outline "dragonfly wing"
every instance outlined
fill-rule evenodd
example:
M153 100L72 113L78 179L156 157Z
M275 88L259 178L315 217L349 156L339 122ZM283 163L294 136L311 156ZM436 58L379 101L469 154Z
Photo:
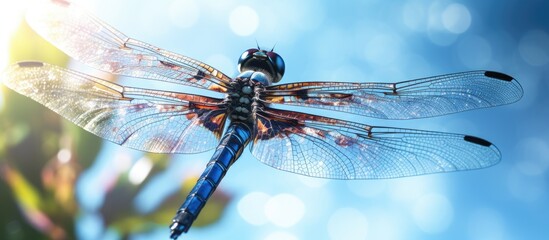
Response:
M458 112L507 104L517 101L522 97L523 91L519 83L513 78L505 74L488 71L471 71L444 75L394 83L354 83L332 82L304 82L270 86L266 89L264 98L266 102L293 105L339 111L383 119L408 119L438 116Z
M251 148L252 154L262 162L275 168L304 175L315 177L338 179L370 179L393 178L443 172L447 172L482 168L497 164L500 160L500 153L494 145L487 141L476 137L458 134L395 128L370 126L363 124L285 110L265 109L257 114Z
M72 57L88 65L98 69L116 74L147 79L170 82L221 92L226 92L230 78L217 69L194 59L164 50L146 43L128 37L77 6L62 0L51 0L30 9L27 14L27 20L32 27L36 31L43 37Z
M11 66L3 74L2 79L8 87L23 95L27 96L51 109L86 130L108 140L118 144L140 150L158 153L193 153L206 151L215 147L222 132L226 116L225 106L223 100L196 95L127 87L81 73L40 62L22 62Z

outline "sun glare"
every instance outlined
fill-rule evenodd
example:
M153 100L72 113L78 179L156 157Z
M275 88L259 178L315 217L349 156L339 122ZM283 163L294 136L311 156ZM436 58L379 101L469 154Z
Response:
M5 67L9 58L9 41L11 36L18 26L24 14L24 7L29 5L29 0L23 0L21 1L0 1L0 67L3 68Z
M23 16L23 12L24 7L29 2L26 0L20 1L0 1L0 71L5 68L8 63L9 55L9 44L10 38L13 33L16 29L20 22ZM3 110L4 101L3 88L0 88L0 110Z

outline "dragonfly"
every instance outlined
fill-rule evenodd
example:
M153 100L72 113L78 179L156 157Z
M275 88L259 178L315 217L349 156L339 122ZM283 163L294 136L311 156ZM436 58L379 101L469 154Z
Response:
M263 163L277 169L313 177L336 179L380 179L476 169L492 166L500 161L501 153L495 145L488 141L471 135L368 125L329 116L339 112L364 117L383 119L414 119L438 116L475 109L492 107L516 102L523 96L523 89L516 79L506 74L493 71L469 71L391 83L375 82L300 82L280 84L285 71L284 59L272 50L253 48L244 51L238 61L239 75L230 77L205 63L128 37L78 6L63 0L55 0L43 3L27 12L27 21L37 33L76 60L95 69L130 78L127 84L120 84L81 72L41 62L31 61L19 62L8 67L1 75L4 84L15 91L40 103L91 133L122 146L154 153L187 154L215 150L204 171L171 222L170 239L176 239L188 230L228 170L248 146L253 156ZM135 86L141 83L166 83L189 87L184 90L146 88ZM310 114L312 110L326 111L325 115ZM196 89L209 94L201 94L189 89Z

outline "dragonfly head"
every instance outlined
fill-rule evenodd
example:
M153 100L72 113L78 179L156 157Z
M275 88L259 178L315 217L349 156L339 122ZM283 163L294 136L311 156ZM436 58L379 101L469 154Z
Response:
M256 71L260 71L270 75L273 83L280 81L284 74L285 70L285 65L283 59L276 52L252 48L245 51L240 57L238 64L238 68L240 72L248 70Z

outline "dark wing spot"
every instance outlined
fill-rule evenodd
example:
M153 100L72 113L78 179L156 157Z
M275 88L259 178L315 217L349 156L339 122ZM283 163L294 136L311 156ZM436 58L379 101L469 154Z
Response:
M506 74L498 72L490 71L486 71L484 74L486 77L493 78L506 81L512 81L514 78Z
M192 77L195 78L197 80L201 80L206 76L204 72L200 70L198 70L197 74L194 76Z
M390 86L391 92L385 92L382 94L387 95L398 95L396 84L390 84Z
M40 67L44 66L44 63L35 61L25 61L27 62L22 62L16 63L20 66L19 67L23 68L27 68Z
M357 140L347 136L341 135L343 136L339 136L335 139L335 143L340 146L345 147L351 146L357 142Z
M309 99L308 92L308 90L304 89L300 90L299 90L295 92L296 97L299 99L305 100Z
M336 93L332 93L327 95L331 98L344 99L348 99L352 98L353 94L348 94Z
M464 140L468 142L474 143L482 146L489 147L493 144L483 139L477 137L466 135L465 137L464 135Z
M173 63L167 62L162 60L158 61L163 65L169 68L175 69L179 67L179 66Z

